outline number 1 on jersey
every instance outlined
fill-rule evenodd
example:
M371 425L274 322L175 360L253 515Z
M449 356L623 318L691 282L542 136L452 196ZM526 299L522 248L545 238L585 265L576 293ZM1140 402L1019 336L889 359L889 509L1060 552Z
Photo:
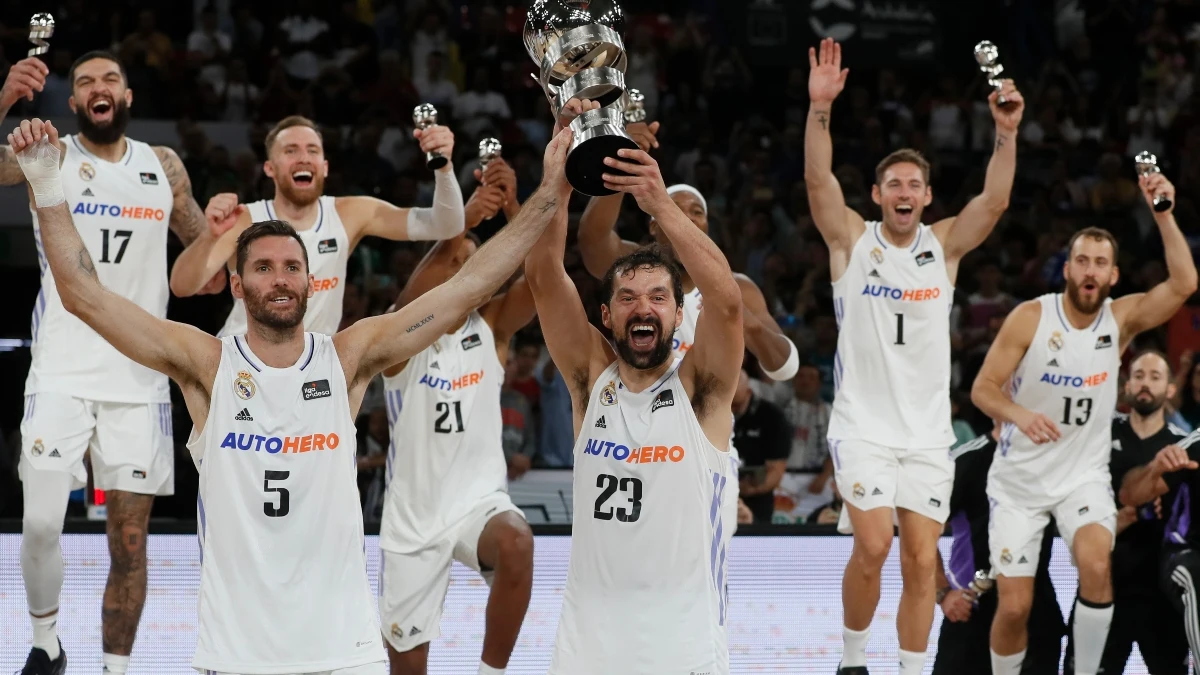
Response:
M104 263L113 263L117 264L121 263L128 244L133 232L128 230L121 230L111 231L108 229L101 229L102 235L102 250L99 262ZM109 260L110 240L110 232L112 238L121 240L114 259Z
M895 344L898 345L904 345L904 316L901 312L896 314L897 322L897 336Z

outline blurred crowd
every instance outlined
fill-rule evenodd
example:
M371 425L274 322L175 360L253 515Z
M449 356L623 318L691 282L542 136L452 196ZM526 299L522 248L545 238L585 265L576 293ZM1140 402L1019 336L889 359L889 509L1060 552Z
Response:
M327 194L372 194L402 206L430 204L434 182L411 136L413 106L431 102L456 135L454 162L466 196L475 188L476 146L482 137L500 138L523 198L534 190L553 120L520 36L527 5L485 0L358 0L267 3L227 0L170 8L155 2L68 0L58 3L47 90L23 112L69 117L67 71L75 56L94 48L114 49L125 62L134 96L133 118L176 119L184 158L200 205L219 192L237 192L244 202L272 197L273 185L261 172L267 126L287 114L305 114L322 125L330 171ZM991 427L970 405L967 391L1000 324L1015 303L1061 287L1066 240L1076 230L1092 224L1110 229L1121 243L1119 295L1147 288L1165 277L1160 239L1138 191L1132 155L1150 150L1178 188L1177 218L1187 233L1200 215L1200 2L1189 0L1011 0L1006 6L1009 28L966 38L995 40L1011 58L1003 62L1027 100L1012 204L990 239L962 264L952 319L954 424L960 443ZM628 85L643 92L649 119L660 123L656 156L668 183L688 182L707 196L709 230L735 268L759 284L778 323L798 345L804 367L792 383L769 382L748 354L739 424L771 424L780 440L754 458L777 483L783 468L816 473L809 490L829 493L824 437L833 390L833 360L837 340L826 249L810 218L804 181L803 126L808 112L807 65L801 58L769 70L753 65L712 14L672 7L670 14L627 2ZM980 189L992 144L986 82L970 60L940 58L918 65L854 69L832 115L835 169L849 205L870 219L879 215L870 195L875 163L896 147L915 147L931 159L934 199L925 222L953 215ZM532 468L570 466L571 420L567 391L542 347L535 324L516 339L504 388L505 444L512 479ZM367 241L353 254L343 325L387 309L425 250L420 244ZM378 465L389 446L382 397L369 398L363 409L360 441L365 495L380 490ZM1200 426L1200 364L1187 353L1179 360L1181 393L1174 405L1180 425ZM24 55L29 6L9 1L0 13L0 41L10 62ZM197 122L246 122L249 149L235 152L211 142ZM172 308L187 321L215 329L226 314L220 300ZM627 199L617 229L626 240L647 241L646 217ZM567 251L567 265L586 300L600 285L584 271L577 251ZM1169 347L1165 330L1141 337L1135 347ZM484 239L503 224L502 214L476 229ZM805 41L808 26L798 26L792 41ZM175 437L185 440L183 417L178 418Z

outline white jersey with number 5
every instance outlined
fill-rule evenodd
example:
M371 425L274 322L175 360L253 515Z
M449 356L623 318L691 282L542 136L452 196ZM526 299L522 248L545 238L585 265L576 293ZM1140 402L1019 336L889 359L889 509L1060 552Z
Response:
M896 247L884 240L881 222L867 222L865 231L853 248L846 271L833 285L835 312L840 330L834 368L836 393L828 431L830 439L867 441L885 447L912 449L948 447L954 443L950 411L950 317L954 289L947 274L945 254L931 227L921 224L911 245Z
M412 358L399 374L383 379L391 437L386 472L389 479L380 536L380 548L397 553L409 553L422 549L468 515L484 497L506 489L506 462L501 441L503 428L500 395L505 373L503 365L499 362L492 331L478 312L472 312L459 330L442 336L432 345Z
M1083 329L1075 328L1066 321L1062 294L1048 294L1040 297L1041 315L1035 336L1012 378L1011 395L1016 403L1029 410L1043 414L1056 425L1061 435L1058 441L1037 445L1011 423L1002 425L998 451L989 474L989 492L996 488L1011 497L1028 497L1030 507L1052 506L1071 494L1078 485L1091 482L1109 483L1109 461L1111 453L1111 417L1117 403L1119 374L1121 364L1119 327L1113 315L1111 298L1107 300L1093 324Z
M62 185L74 223L92 259L98 277L105 288L129 300L156 317L165 318L169 294L166 251L173 198L168 179L152 146L128 138L125 156L113 163L89 154L75 135L62 137L66 149L62 164ZM43 252L36 210L32 213L42 284L32 316L32 361L26 383L26 395L50 391L87 400L126 403L164 403L169 401L168 377L129 360L87 325L64 309Z
M592 389L574 450L573 528L568 576L550 671L551 675L684 675L688 673L727 674L729 666L726 627L726 549L731 531L723 521L722 495L738 477L728 454L717 449L705 436L678 375L679 359L656 384L636 394L623 387L615 362L605 370Z
M318 202L318 215L313 227L297 231L306 248L315 292L309 300L304 322L305 330L330 335L337 333L342 317L344 290L346 281L347 263L350 254L351 243L336 208L336 197L322 195ZM219 336L242 335L247 331L246 311L243 300L235 299L234 306ZM270 200L261 200L247 205L253 223L274 220L278 217Z
M307 332L304 352L292 367L275 369L262 363L240 336L223 337L221 362L213 385L208 418L202 431L194 432L187 445L199 470L198 520L201 556L197 646L193 667L205 671L265 674L327 671L386 661L375 604L366 571L363 523L357 484L355 425L350 413L345 377L331 337Z

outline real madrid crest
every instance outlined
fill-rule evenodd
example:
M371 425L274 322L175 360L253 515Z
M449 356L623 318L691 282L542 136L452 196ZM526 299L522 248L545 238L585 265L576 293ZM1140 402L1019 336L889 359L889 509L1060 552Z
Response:
M884 257L881 249L877 247L872 249L869 255L872 261L876 264L882 264L884 261Z
M38 438L33 444L32 449L32 454L36 457L41 456L44 452L44 447L42 439Z
M236 395L244 400L249 400L256 394L256 386L249 372L243 371L239 371L235 379L233 384Z
M1012 556L1009 550L1006 547L1002 552L1000 556L1000 563L1007 565L1012 563Z
M79 175L82 180L89 181L95 177L95 169L89 162L81 162L79 169Z
M1056 352L1061 350L1064 344L1062 336L1059 331L1054 331L1048 341L1048 346L1050 350Z
M854 483L852 490L853 496L857 499L863 499L865 496L865 488L859 483Z
M600 396L600 403L604 406L611 406L617 403L615 383L611 381L602 389Z

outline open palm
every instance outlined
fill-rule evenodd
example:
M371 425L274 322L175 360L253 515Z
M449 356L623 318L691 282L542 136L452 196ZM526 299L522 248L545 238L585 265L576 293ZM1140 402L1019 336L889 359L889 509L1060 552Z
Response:
M810 100L814 102L832 102L840 93L844 87L849 70L841 68L841 46L831 38L826 38L821 41L819 48L810 48L809 53L810 70L809 83L809 90Z

